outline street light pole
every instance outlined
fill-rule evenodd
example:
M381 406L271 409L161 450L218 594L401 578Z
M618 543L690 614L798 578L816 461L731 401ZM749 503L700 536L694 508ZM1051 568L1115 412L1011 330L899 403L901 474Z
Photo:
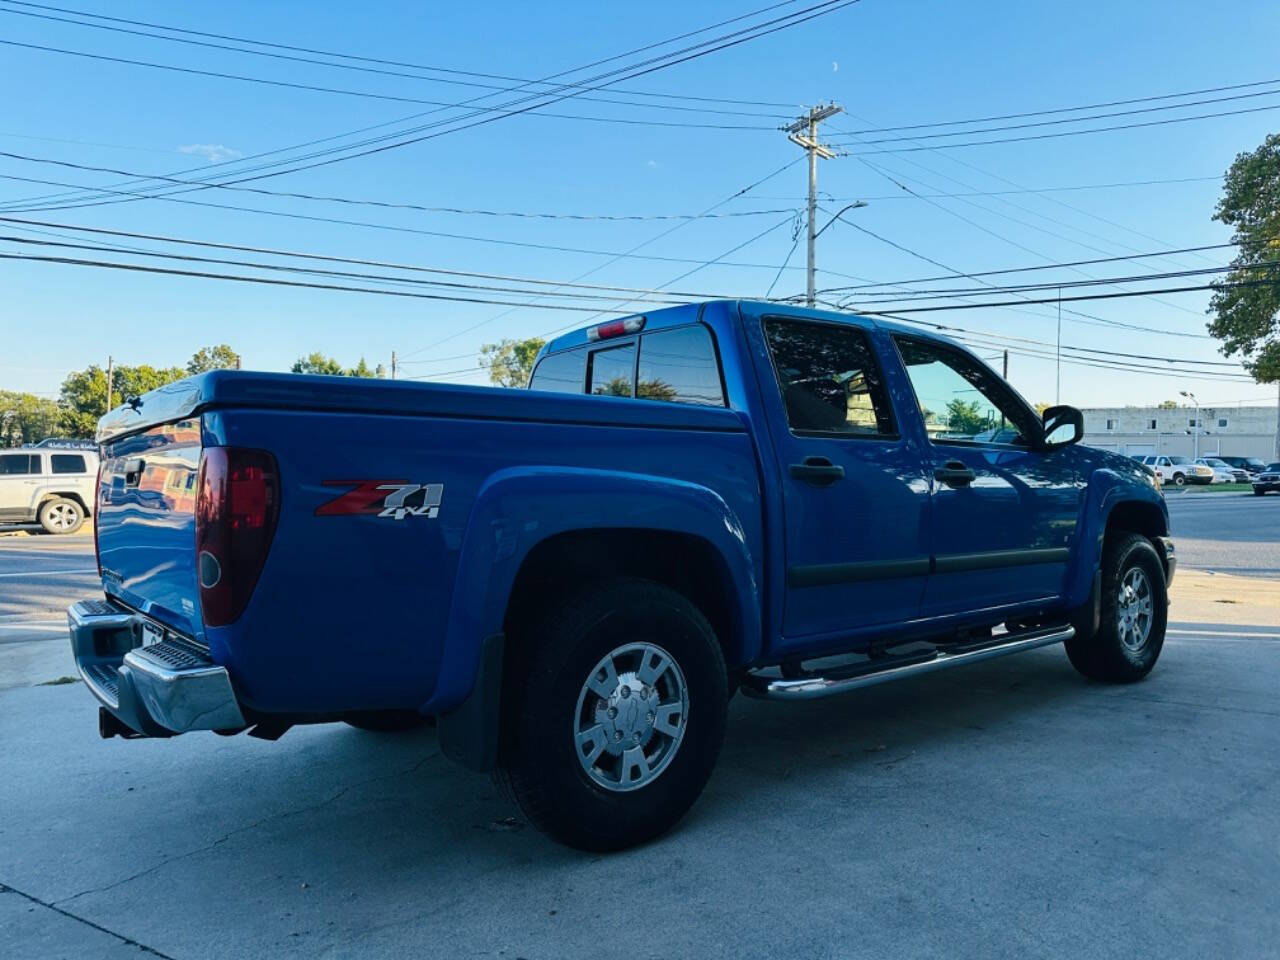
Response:
M1200 431L1200 410L1198 400L1193 392L1189 391L1180 391L1181 395L1192 400L1195 407L1195 420L1193 450L1193 459L1198 459L1199 455L1198 451Z

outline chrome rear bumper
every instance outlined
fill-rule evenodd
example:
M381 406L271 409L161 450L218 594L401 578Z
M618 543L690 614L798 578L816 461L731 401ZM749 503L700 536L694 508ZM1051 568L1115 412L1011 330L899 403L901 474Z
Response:
M141 647L143 616L108 600L80 601L68 609L68 622L72 651L82 680L104 708L138 735L162 737L193 730L226 730L243 728L246 724L226 669L212 662L204 651L190 641L168 632L161 642Z

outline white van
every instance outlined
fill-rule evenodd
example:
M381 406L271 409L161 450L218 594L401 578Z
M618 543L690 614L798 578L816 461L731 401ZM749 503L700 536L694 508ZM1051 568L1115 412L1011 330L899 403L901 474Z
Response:
M92 512L99 461L97 453L88 450L27 447L15 450L0 450L0 523L27 523L38 521L47 533L68 534L76 532Z

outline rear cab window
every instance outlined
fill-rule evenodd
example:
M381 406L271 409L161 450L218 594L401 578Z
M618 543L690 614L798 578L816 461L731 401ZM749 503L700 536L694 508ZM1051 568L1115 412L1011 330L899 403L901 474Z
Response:
M694 324L653 331L614 342L594 343L546 355L537 365L531 378L530 389L569 393L582 393L709 406L725 406L725 395L718 357L711 333L703 324Z

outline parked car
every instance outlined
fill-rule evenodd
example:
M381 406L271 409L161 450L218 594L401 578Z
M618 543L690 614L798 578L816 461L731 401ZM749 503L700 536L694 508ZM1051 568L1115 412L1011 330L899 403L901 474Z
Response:
M1196 460L1196 464L1207 466L1213 470L1212 483L1244 483L1249 481L1249 473L1242 469L1233 468L1220 459L1211 457L1203 457Z
M1280 462L1274 462L1267 465L1250 480L1255 495L1262 495L1273 490L1280 491Z
M1258 458L1238 456L1224 456L1218 457L1223 461L1233 468L1245 470L1249 476L1251 476L1267 468L1266 462Z
M76 532L93 512L95 482L99 464L97 453L80 449L66 450L30 447L0 452L0 523L38 523L50 534L68 534Z
M69 609L72 650L88 691L100 702L100 734L165 737L195 729L278 738L293 724L337 721L383 729L436 717L443 754L475 770L495 769L531 822L567 844L600 851L651 840L675 824L703 790L721 749L732 691L786 703L1058 643L1082 675L1123 683L1145 678L1160 654L1176 557L1155 475L1124 456L1079 446L1084 418L1074 407L1050 407L1042 417L993 370L959 344L902 324L765 303L731 301L676 307L584 328L551 341L537 359L529 390L219 370L163 387L104 417L98 432L104 451L96 532L103 594ZM169 491L163 511L134 495L141 488Z
M1209 484L1213 482L1213 468L1193 462L1190 458L1183 456L1161 456L1149 455L1142 458L1142 463L1150 467L1157 475L1162 483L1180 486L1187 484Z

